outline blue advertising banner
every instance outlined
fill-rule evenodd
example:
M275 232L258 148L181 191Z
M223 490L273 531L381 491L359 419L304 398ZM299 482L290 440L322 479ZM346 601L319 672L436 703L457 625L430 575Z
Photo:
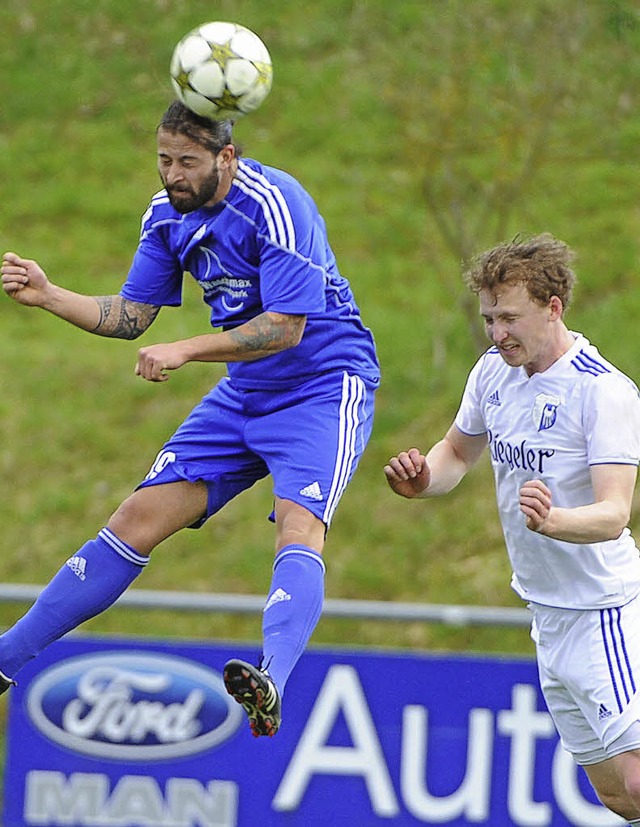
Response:
M220 674L229 656L256 662L260 652L253 647L73 636L56 643L20 672L18 686L9 693L7 749L4 791L4 827L329 827L336 825L408 827L423 825L514 827L608 827L624 823L598 804L584 776L562 749L538 688L535 662L527 659L311 649L304 654L286 689L282 730L272 739L252 737L242 709L225 692Z

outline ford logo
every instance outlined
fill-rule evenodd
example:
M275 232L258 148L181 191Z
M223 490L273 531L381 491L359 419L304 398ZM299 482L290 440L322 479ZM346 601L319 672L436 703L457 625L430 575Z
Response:
M137 761L164 760L184 757L212 748L230 737L242 721L242 711L227 693L220 674L189 660L167 655L158 655L130 650L125 653L107 652L103 654L69 659L42 672L29 687L26 701L28 714L36 727L49 739L65 747L90 756L115 760Z

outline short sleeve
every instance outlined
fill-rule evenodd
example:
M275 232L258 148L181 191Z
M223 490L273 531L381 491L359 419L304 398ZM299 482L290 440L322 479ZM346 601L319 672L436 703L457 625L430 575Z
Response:
M120 291L120 295L129 300L158 306L177 306L181 304L182 298L183 271L176 257L172 255L168 247L159 236L159 230L153 229L148 234L143 235L133 259L126 281Z
M583 423L587 446L588 464L638 464L640 460L640 397L637 387L629 378L620 373L612 372L598 377L590 383L583 397Z
M462 433L474 436L485 433L487 428L481 403L481 389L480 384L484 359L480 359L473 368L468 377L457 414L455 418L455 424Z

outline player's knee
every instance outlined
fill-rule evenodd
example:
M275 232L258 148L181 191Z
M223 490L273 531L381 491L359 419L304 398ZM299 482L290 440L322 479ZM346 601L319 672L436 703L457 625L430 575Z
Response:
M147 510L133 493L120 504L110 518L110 524L115 522L124 528L128 524L132 524L147 519L146 511Z
M640 806L640 721L634 721L612 745L614 749L623 749L614 760L618 775L626 797L633 804L634 816L637 820ZM626 812L625 817L629 818Z
M633 802L635 813L635 818L640 811L640 773L635 772L625 778L625 789L629 800Z
M627 773L614 784L600 785L596 786L596 792L602 804L613 812L628 820L637 819L640 812L640 775L633 773Z
M142 500L133 494L121 503L109 520L108 527L120 539L131 546L137 551L144 554L149 554L160 540L156 536L156 520L153 513Z
M634 818L637 808L626 792L622 789L610 790L596 789L597 795L601 803L608 809L614 813L628 820Z
M276 506L277 548L280 549L288 545L301 544L312 548L318 552L322 552L326 531L324 523L310 511L302 506L287 500L276 500Z

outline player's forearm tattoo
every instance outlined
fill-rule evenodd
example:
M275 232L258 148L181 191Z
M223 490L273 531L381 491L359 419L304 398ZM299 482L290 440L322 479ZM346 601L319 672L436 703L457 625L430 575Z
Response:
M304 315L293 315L275 314L267 312L259 315L250 321L230 331L231 337L241 350L258 358L295 346L299 342L306 318Z
M158 314L160 308L156 306L130 301L118 296L95 297L100 311L100 320L92 332L102 336L133 340L142 334L151 324Z

